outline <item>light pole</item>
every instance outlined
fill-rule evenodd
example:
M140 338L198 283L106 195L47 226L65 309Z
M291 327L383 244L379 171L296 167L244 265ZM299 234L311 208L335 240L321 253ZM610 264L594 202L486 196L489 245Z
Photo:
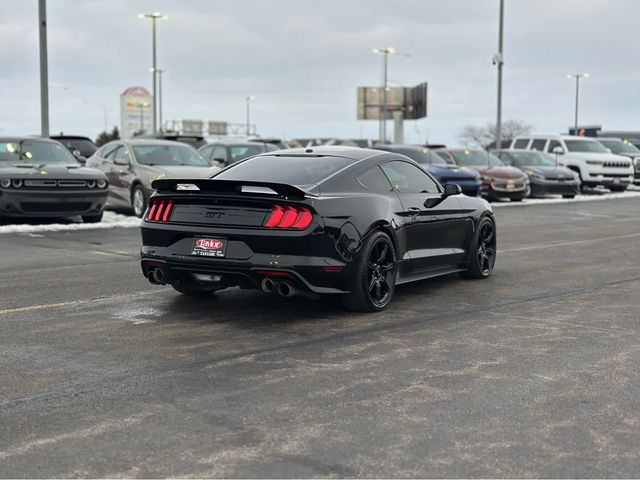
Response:
M155 135L156 132L156 111L157 93L156 89L157 61L156 42L157 20L160 19L166 19L169 17L159 12L154 12L147 14L139 14L138 18L150 18L152 22L152 85L153 97L152 120L152 130Z
M255 100L255 96L247 96L245 97L246 101L246 133L248 138L250 135L251 124L250 123L250 106L252 101Z
M41 118L41 137L49 137L49 112L48 79L48 65L47 40L46 0L39 0L38 4L39 22L39 49L40 71L40 96Z
M139 107L140 111L140 134L144 133L144 108L148 106L149 106L149 104L144 102L141 102L137 103L137 107Z
M493 58L493 63L497 65L498 73L497 98L497 109L496 132L496 148L498 149L503 148L501 144L502 140L501 122L502 116L502 77L504 60L503 62L503 42L504 20L504 0L500 0L499 25L499 32L498 53Z
M158 99L157 103L158 107L158 123L161 134L163 130L163 117L162 113L163 109L162 102L163 98L162 81L162 75L168 71L165 69L156 69L158 76ZM153 72L153 68L149 70Z
M388 47L383 49L373 48L373 53L381 54L383 58L382 81L383 85L382 100L381 114L379 134L379 140L382 144L386 141L386 125L388 106L388 100L387 96L388 90L388 59L390 55L398 54L397 53L394 47ZM410 57L410 54L403 53L399 55Z
M590 74L586 73L577 73L575 74L568 74L566 78L572 79L570 78L575 78L576 82L575 101L575 108L574 129L574 135L578 135L578 123L579 101L579 86L580 78L588 78Z

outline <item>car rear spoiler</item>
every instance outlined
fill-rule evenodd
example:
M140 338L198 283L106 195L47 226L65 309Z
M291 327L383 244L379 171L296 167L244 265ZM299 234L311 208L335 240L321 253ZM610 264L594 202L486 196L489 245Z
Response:
M157 179L152 182L152 188L161 193L177 192L186 193L204 192L211 193L236 194L243 193L243 187L259 187L256 189L254 188L252 193L264 193L268 194L270 192L259 192L259 189L269 189L279 195L289 197L298 197L315 196L315 194L293 185L280 183L253 181L219 180L213 179Z

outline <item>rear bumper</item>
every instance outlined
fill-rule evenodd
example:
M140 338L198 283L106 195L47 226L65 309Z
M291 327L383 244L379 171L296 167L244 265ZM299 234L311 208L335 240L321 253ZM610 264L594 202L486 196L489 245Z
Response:
M107 189L91 191L61 191L23 190L4 190L0 191L0 216L23 217L67 217L79 215L95 215L102 212L106 204L108 193Z
M296 287L318 294L335 294L348 292L347 280L349 264L337 257L335 243L331 244L331 238L323 232L274 232L261 230L232 228L228 229L155 224L143 221L142 230L143 246L141 250L141 268L147 279L151 268L162 268L164 275L163 282L171 284L186 280L199 282L198 277L205 275L220 277L219 283L209 285L221 288L238 285L243 288L260 288L260 283L263 278L271 276L275 278L288 277ZM216 238L226 244L225 257L208 257L191 254L197 238Z

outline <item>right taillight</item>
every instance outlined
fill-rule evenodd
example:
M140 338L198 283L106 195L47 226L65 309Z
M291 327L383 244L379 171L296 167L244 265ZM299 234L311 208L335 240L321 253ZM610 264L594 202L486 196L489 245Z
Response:
M147 218L147 221L167 223L170 219L174 209L175 203L171 200L157 200L152 200Z
M302 207L284 206L274 205L270 213L267 217L263 225L268 228L288 228L301 230L305 229L311 225L313 218L313 216L309 209Z

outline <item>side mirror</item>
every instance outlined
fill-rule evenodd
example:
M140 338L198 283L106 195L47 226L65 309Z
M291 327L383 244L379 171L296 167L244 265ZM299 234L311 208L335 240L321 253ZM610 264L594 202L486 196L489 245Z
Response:
M223 158L214 158L213 161L223 165L226 164L226 160Z
M557 146L552 149L552 153L560 155L564 154L564 150L561 146Z
M115 158L114 160L114 164L125 166L126 166L130 165L130 162L128 160L119 158Z
M443 196L446 197L456 195L458 195L462 193L462 191L461 187L457 184L446 184L444 188L444 192Z
M74 157L79 158L81 156L81 152L79 150L75 149L72 152L72 153Z
M607 148L606 149L608 153L612 153L611 149Z

